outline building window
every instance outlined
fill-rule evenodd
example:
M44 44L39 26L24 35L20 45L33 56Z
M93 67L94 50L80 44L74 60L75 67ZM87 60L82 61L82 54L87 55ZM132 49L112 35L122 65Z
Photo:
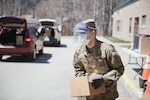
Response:
M121 21L119 20L117 20L116 25L116 31L120 32L121 30Z
M146 15L145 15L143 16L142 17L142 25L146 25Z
M133 32L132 31L132 18L130 18L129 21L129 33Z

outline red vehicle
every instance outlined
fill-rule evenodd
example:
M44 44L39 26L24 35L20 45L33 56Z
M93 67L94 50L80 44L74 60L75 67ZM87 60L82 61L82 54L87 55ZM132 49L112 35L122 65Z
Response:
M36 58L36 53L43 54L43 40L44 40L43 36L38 33L37 30L37 23L28 24L27 20L25 18L14 16L3 16L5 17L0 17L0 60L2 60L3 55L21 55L26 56L31 60L35 60Z

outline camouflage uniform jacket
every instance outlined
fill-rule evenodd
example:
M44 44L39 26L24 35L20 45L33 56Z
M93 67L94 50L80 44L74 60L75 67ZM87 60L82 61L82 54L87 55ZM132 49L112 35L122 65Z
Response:
M103 75L114 69L119 71L119 77L123 74L124 70L124 68L123 64L119 55L113 46L109 44L101 42L102 41L96 40L96 43L92 50L93 51L88 51L88 50L85 44L82 45L75 51L73 64L75 71L75 76L78 77L84 76L87 75L92 75L90 74L95 73ZM103 97L103 100L114 100L117 96L118 98L117 86L116 81L109 80L105 80L104 83L106 87L106 92L102 94L94 96L88 97L89 98L94 98L92 99L80 99L83 100L101 100Z

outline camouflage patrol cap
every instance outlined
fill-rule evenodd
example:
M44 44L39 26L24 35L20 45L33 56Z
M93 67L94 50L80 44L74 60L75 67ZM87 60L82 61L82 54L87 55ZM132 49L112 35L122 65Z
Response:
M83 21L80 23L87 24L85 25L89 26L89 28L97 29L96 28L95 21L92 19L88 19Z
M84 32L88 30L92 30L90 29L95 30L96 30L95 21L92 19L88 19L86 20L85 20L77 24L76 24L75 28L76 32L79 31L80 33L80 31Z

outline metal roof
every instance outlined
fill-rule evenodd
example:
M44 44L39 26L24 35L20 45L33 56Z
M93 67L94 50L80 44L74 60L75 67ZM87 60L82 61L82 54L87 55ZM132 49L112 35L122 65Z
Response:
M126 0L126 1L122 3L118 6L113 9L113 11L117 11L118 10L131 4L139 0Z

